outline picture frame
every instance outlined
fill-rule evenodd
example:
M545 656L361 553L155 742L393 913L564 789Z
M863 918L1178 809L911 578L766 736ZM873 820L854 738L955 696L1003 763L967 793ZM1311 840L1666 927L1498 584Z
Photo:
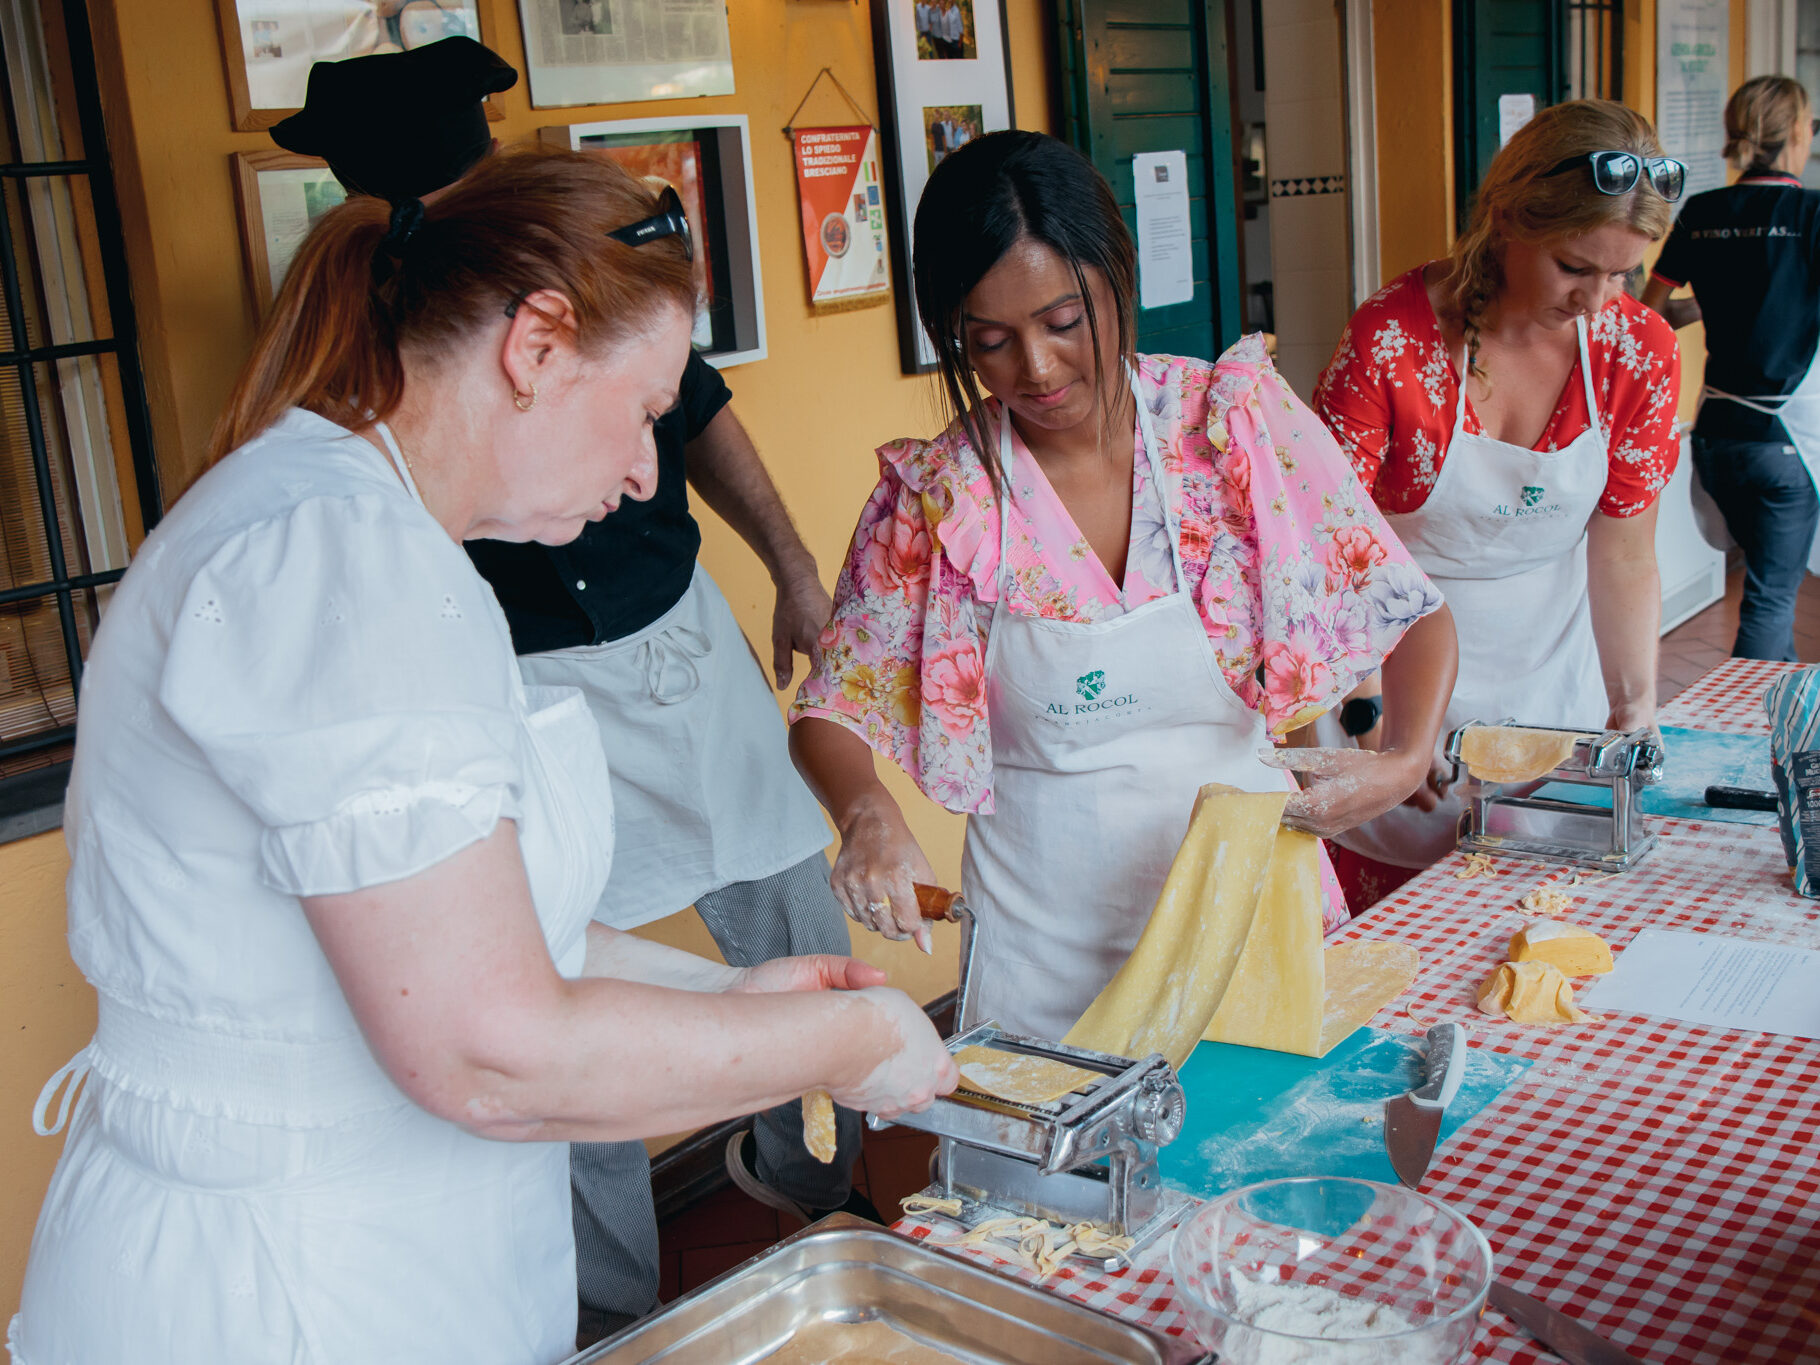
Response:
M321 159L274 149L232 154L231 159L245 268L257 315L261 317L270 306L299 246L321 216L346 199L346 193Z
M1004 0L871 0L885 188L897 311L901 371L906 374L925 373L936 368L936 353L917 316L912 285L912 224L924 185L940 159L975 136L1016 126Z
M555 108L723 95L735 93L729 17L725 4L678 6L675 0L518 0L527 83L534 108Z
M237 131L264 131L302 106L311 64L413 47L452 36L467 36L490 45L485 0L215 0L233 123ZM489 100L486 115L494 121L504 116Z
M593 122L543 128L539 137L548 144L609 156L633 173L674 186L689 215L701 303L692 340L699 355L720 370L766 358L768 352L749 126L745 115L700 115Z

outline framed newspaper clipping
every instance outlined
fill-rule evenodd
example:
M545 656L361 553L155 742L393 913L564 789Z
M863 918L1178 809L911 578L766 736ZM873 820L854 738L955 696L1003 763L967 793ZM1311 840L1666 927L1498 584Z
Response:
M262 316L272 302L300 245L318 219L346 199L346 192L322 160L278 149L232 154L237 206L241 229L244 260L258 315Z
M463 36L486 42L479 0L215 0L235 128L254 132L274 125L304 104L309 69L314 63L414 48L449 37ZM489 104L489 118L501 117Z
M726 0L519 0L532 105L541 108L699 97L735 92Z
M871 0L892 269L902 286L896 292L901 370L907 374L933 370L936 354L916 315L911 267L915 210L928 177L945 157L982 134L1014 127L1010 66L1006 49L1004 0Z
M698 301L692 340L696 351L720 369L765 358L767 354L764 305L748 127L745 115L697 115L673 119L641 119L576 124L542 129L543 141L608 157L652 185L671 185L683 202L690 223Z

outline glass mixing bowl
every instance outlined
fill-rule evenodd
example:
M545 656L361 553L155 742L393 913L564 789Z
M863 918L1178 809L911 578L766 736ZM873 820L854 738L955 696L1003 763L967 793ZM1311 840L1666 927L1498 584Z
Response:
M1309 1177L1269 1181L1242 1188L1203 1205L1178 1228L1170 1253L1178 1295L1197 1335L1227 1365L1450 1365L1461 1357L1472 1339L1493 1275L1490 1247L1474 1225L1444 1204L1402 1187L1349 1178Z

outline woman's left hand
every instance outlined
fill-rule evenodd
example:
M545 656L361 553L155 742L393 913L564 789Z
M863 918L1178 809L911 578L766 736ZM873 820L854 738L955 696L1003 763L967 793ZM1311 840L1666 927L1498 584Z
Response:
M1303 789L1290 797L1283 814L1283 824L1325 838L1356 826L1396 806L1413 793L1429 774L1429 757L1392 749L1378 752L1354 749L1287 748L1261 751L1260 757L1267 766L1291 771L1308 780Z
M860 990L885 984L888 976L882 969L854 958L837 955L822 954L780 958L741 969L739 979L728 987L728 991L755 993L830 990Z

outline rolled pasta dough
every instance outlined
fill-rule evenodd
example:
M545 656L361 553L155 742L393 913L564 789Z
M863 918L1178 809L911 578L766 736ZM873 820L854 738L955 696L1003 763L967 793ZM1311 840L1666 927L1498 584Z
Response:
M1460 753L1469 773L1482 781L1512 783L1532 781L1545 775L1570 757L1580 736L1575 733L1507 726L1471 726L1461 738Z

